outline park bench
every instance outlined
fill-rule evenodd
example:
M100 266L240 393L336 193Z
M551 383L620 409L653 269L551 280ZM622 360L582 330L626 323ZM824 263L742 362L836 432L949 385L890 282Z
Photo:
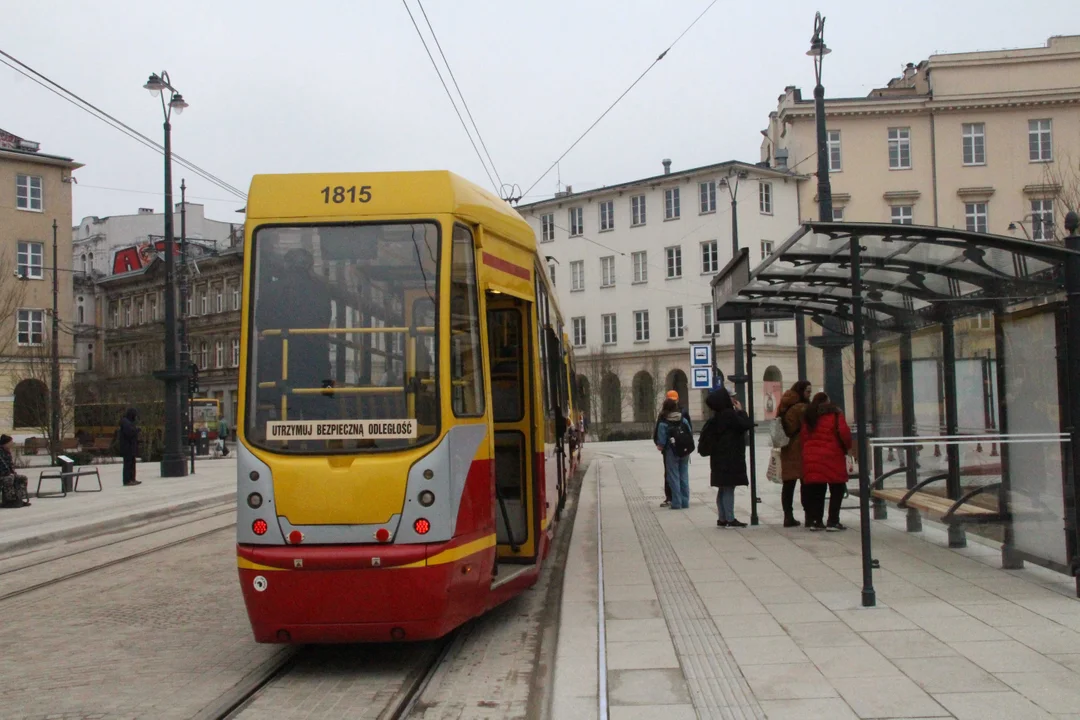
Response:
M58 468L51 468L41 471L37 488L35 494L37 498L50 497L67 497L67 481L73 480L73 492L102 492L102 486L100 477L97 467L79 466L67 473ZM97 483L96 489L79 490L79 478L93 476ZM60 490L42 493L42 483L47 480L58 480L60 484Z
M84 449L88 452L95 455L109 455L112 451L112 439L109 437L95 437L93 443L85 448Z

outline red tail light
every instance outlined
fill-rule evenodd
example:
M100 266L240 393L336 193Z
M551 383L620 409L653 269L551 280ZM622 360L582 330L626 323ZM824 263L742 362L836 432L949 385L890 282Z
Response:
M422 535L427 534L429 531L431 526L429 520L422 518L418 518L414 523L414 529L417 534Z
M258 519L253 522L252 527L253 532L257 535L261 536L265 534L268 529L268 525L266 521L262 519Z
M383 543L388 542L390 538L390 532L385 528L379 528L375 534L375 538L378 542Z
M289 533L288 540L289 543L295 545L300 544L303 540L303 535L299 530L294 530Z

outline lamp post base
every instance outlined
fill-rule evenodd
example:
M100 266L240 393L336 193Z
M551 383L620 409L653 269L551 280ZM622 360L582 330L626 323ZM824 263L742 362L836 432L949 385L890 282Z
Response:
M184 477L188 475L187 466L187 458L181 453L169 453L162 456L160 463L160 471L161 477Z

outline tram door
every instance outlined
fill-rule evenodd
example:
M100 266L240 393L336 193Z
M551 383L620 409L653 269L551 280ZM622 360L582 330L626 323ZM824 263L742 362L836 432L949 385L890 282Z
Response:
M500 561L529 560L535 558L535 542L530 518L534 515L534 463L529 460L533 457L532 378L529 361L532 356L531 303L503 295L487 294L487 320L492 392L492 413L494 430L495 486L495 510L497 533L498 557Z

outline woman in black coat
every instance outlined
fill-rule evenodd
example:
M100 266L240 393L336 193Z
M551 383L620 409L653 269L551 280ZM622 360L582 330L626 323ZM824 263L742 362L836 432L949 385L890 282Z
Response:
M725 388L721 387L711 393L706 400L706 405L715 412L702 431L702 438L699 444L699 453L710 456L711 485L718 488L717 502L718 510L717 526L738 528L747 526L734 517L734 487L749 485L746 460L746 435L755 426L737 399L733 399Z

